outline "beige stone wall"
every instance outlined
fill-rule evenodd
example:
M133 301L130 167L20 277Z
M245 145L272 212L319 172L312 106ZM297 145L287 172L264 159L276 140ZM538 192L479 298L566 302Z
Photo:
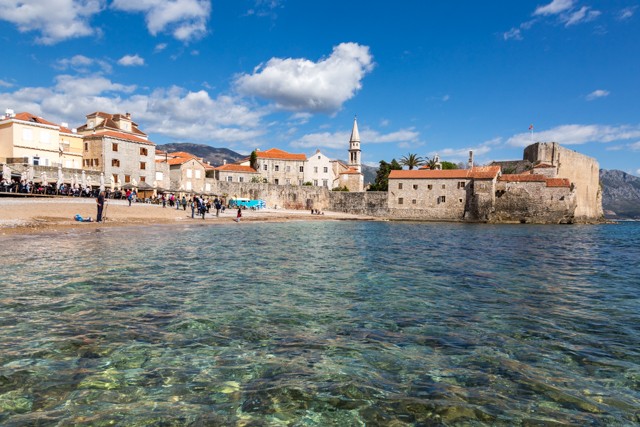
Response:
M216 172L216 177L219 181L232 182L240 182L238 183L247 182L251 182L254 177L261 178L260 173L254 173L234 171L229 171L221 170Z
M204 166L198 161L194 159L191 159L180 165L171 166L170 171L170 189L173 191L180 191L198 193L202 193L206 191L205 183L206 173Z
M467 179L389 179L388 206L395 217L410 218L419 218L433 220L462 220L465 216L471 180Z
M587 222L599 220L603 217L601 194L599 182L599 164L597 160L561 146L554 142L532 144L524 149L524 159L534 163L539 162L550 163L557 167L557 177L569 179L576 189L576 200L575 221L580 222Z
M0 125L0 161L5 162L7 158L13 157L13 142L14 138L13 133L13 128L10 123L5 123Z
M547 187L544 182L505 182L499 181L496 186L495 210L490 218L491 222L545 223L573 223L576 206L576 192L566 187Z
M301 185L304 181L304 171L305 161L275 159L259 158L258 161L259 166L258 171L260 175L267 179L268 183L280 185ZM299 172L302 166L303 171ZM248 166L248 161L244 163Z

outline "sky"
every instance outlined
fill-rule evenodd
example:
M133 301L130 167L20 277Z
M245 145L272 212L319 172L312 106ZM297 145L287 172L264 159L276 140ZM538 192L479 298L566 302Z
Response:
M128 113L154 143L191 142L229 148L246 155L252 150L274 148L310 155L319 149L331 158L347 159L348 141L355 116L360 130L363 163L373 165L412 154L466 164L471 149L477 164L522 158L523 148L535 141L554 141L599 160L601 167L640 175L640 0L446 0L340 0L0 0L0 108L33 113L53 122L79 127L91 112Z

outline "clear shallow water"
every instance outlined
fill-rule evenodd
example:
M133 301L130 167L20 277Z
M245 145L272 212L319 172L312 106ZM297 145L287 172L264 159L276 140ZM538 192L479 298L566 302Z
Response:
M257 425L325 426L334 425L628 425L640 423L640 223L593 226L508 226L366 222L293 222L285 223L108 230L92 234L3 238L0 250L0 425Z

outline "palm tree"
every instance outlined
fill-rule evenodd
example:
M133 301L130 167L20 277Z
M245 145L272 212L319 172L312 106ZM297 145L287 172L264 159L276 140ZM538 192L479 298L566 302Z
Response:
M407 166L409 170L411 170L415 167L418 167L424 164L424 160L416 154L412 154L410 152L407 156L403 156L400 160L400 164L404 166Z

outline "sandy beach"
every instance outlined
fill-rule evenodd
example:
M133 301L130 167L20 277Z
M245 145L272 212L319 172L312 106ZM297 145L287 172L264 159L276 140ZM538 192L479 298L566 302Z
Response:
M159 224L180 224L197 223L215 224L232 223L237 211L228 209L217 218L214 210L203 219L199 216L192 220L190 208L177 210L168 206L164 208L160 205L133 203L130 208L126 200L108 200L104 215L106 219L103 223L89 222L78 222L74 218L77 213L85 218L90 217L95 221L96 215L96 204L94 198L64 198L30 199L2 197L0 201L0 235L43 233L75 229L88 230L107 227L137 226ZM307 210L264 209L256 211L244 210L241 222L304 220L314 221L323 220L374 220L378 218L333 212L324 212L324 215L313 215Z

